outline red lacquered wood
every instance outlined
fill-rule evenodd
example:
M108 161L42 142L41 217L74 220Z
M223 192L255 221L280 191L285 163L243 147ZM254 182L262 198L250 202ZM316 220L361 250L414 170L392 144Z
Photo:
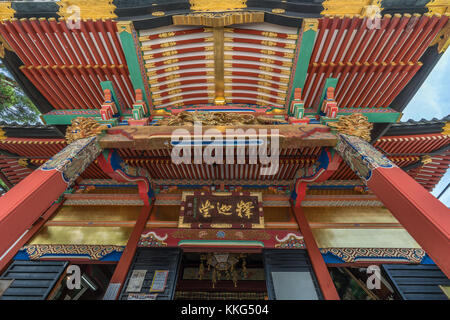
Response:
M120 287L114 300L118 298L124 283L126 279L127 274L132 262L137 249L138 242L144 229L150 215L152 207L152 205L148 205L143 207L129 238L127 244L115 269L110 281L110 284L120 284Z
M81 62L78 58L68 41L58 26L58 23L55 18L49 18L48 20L51 29L57 37L62 45L65 49L66 55L70 58L71 64L77 64L75 65L81 64Z
M331 17L331 24L330 24L328 29L328 33L326 37L322 48L318 59L318 62L324 62L324 58L331 41L332 38L340 20L340 18L336 17Z
M36 170L29 175L0 198L0 256L14 244L19 237L23 235L32 225L52 204L67 188L67 183L63 180L61 172L56 170L48 171Z
M382 106L389 106L394 99L409 82L421 67L422 65L420 62L413 65L402 80L401 81L395 88L392 92L388 93L386 99L383 104L379 105Z
M416 62L422 55L428 47L431 42L435 38L437 34L444 26L448 21L449 20L449 16L448 15L444 15L435 26L432 31L428 34L426 38L421 44L414 54L411 59L411 61Z
M405 72L410 66L402 62L400 62L393 70L391 74L386 80L386 81L382 86L382 90L376 95L375 96L371 104L375 107L381 107L384 105L380 104L385 100L385 98L395 87L402 78L405 73Z
M55 74L51 71L49 66L43 67L39 66L37 67L29 70L36 70L40 73L41 77L45 79L47 83L52 90L61 100L65 109L74 108L75 106L73 103L64 92L60 89L59 82Z
M385 79L389 76L392 71L396 68L398 69L400 65L398 63L398 65L394 63L390 63L384 68L380 77L377 81L371 93L371 95L366 98L368 103L364 103L365 106L370 107L376 107L372 102L373 100L377 100L382 91L380 89L384 84Z
M62 107L62 103L58 97L58 96L52 94L46 89L49 87L44 87L44 82L40 79L35 77L31 70L24 66L21 66L20 69L33 84L42 94L50 103L55 109L61 109Z
M364 78L360 81L358 86L355 90L350 101L349 100L348 106L352 108L357 107L361 101L360 97L364 94L367 89L366 85L369 80L370 79L371 79L378 65L377 63L374 63L370 65L369 63L365 63L368 67L364 72Z
M337 292L330 274L318 247L308 222L301 208L296 206L292 208L296 220L303 237L308 253L312 265L323 296L325 300L341 300Z
M363 77L367 77L366 72L369 66L370 65L366 62L359 66L357 71L358 73L353 82L350 89L348 90L346 94L343 98L342 103L341 105L345 107L352 108L354 105L348 102L353 101L357 98L356 97L357 93L358 95L358 88L360 88L361 84L361 80Z
M383 34L380 40L370 54L370 56L366 60L370 63L377 61L377 56L381 56L382 52L380 51L387 47L386 44L388 41L389 37L394 35L396 31L394 31L397 27L401 20L401 15L399 14L394 14L394 18L390 19L389 24L387 28Z
M59 41L56 37L52 30L51 30L49 22L44 18L39 18L39 21L40 25L45 32L45 33L49 38L54 48L64 64L66 65L70 65L72 64L69 59L67 55L62 49L61 43Z
M348 28L348 30L338 50L337 57L336 55L335 62L341 62L346 48L349 41L353 33L357 26L360 21L360 18L352 18L351 21L350 25Z
M5 20L1 25L7 30L2 30L2 33L8 41L18 54L21 59L25 62L28 61L26 64L35 66L39 65L39 62L31 50L33 49L29 47L27 43L25 43L17 33L14 27L10 21ZM13 37L13 41L9 40ZM17 50L16 48L20 48ZM14 45L17 44L17 46Z
M449 252L450 244L450 209L437 199L399 167L392 168L377 168L372 171L372 176L367 184L371 191L375 193L385 206L427 253L446 275L450 278L450 256Z
M79 94L75 91L72 83L71 82L72 79L66 77L61 68L57 66L54 66L48 69L48 70L54 73L59 81L59 87L69 99L72 103L73 104L75 109L84 109L86 106L84 102L81 98Z
M339 61L334 59L333 58L336 53L336 51L340 42L340 39L342 39L343 34L348 27L351 21L351 18L347 17L345 17L341 20L337 35L336 36L334 42L332 46L325 62L330 62Z
M53 59L52 54L48 49L46 46L44 46L42 41L36 32L31 25L30 21L27 20L29 19L21 19L21 24L32 40L35 45L37 46L45 60L45 64L54 65L56 64Z
M321 19L319 19L318 32L317 36L316 37L315 43L313 51L311 55L310 64L317 61L316 57L326 29L327 29L330 18L326 16Z

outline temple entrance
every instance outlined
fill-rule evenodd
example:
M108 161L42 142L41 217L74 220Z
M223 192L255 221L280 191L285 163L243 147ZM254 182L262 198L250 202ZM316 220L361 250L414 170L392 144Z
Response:
M268 299L266 284L266 278L262 254L254 253L224 252L185 252L183 255L174 299L181 300L261 300Z

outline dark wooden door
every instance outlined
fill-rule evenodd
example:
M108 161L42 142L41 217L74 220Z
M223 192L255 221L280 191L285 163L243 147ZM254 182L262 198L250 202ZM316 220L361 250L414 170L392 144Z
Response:
M312 300L323 299L318 283L311 264L310 259L306 250L293 250L271 249L265 249L263 253L268 296L270 300Z
M157 300L173 300L178 277L179 266L181 259L181 250L177 248L138 248L128 274L120 296L120 300L127 300L130 293L126 292L130 278L132 274L133 270L146 270L144 282L139 293L150 293L150 289L154 275L156 270L168 270L169 273L164 292L158 293Z

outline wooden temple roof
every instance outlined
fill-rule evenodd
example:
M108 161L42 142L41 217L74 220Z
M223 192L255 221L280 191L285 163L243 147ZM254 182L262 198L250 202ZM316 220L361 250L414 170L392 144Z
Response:
M432 179L420 182L430 190L443 174L441 166L446 164L448 136L440 133L447 120L418 123L398 123L402 111L441 57L446 44L439 36L448 25L449 7L440 1L414 0L353 1L323 0L256 1L250 0L228 1L226 5L218 1L174 0L154 0L74 1L64 0L57 3L52 1L3 3L0 8L0 35L4 49L3 62L42 113L42 118L48 126L29 128L11 125L2 125L7 138L0 141L4 170L10 163L7 159L27 158L29 164L39 165L66 145L63 136L66 127L77 116L99 118L106 88L112 90L118 113L117 124L127 126L136 98L136 84L141 80L149 115L159 118L187 109L215 108L217 98L225 99L224 110L264 113L270 116L285 116L293 96L294 87L301 83L306 115L313 119L318 114L324 88L333 85L340 115L363 113L374 125L372 140L375 146L419 180L434 168ZM191 179L257 179L251 166L231 172L224 166L211 167L212 172L204 172L193 166L182 170L169 163L167 149L130 146L115 146L127 162L144 166L159 180L187 177ZM281 146L281 171L274 179L285 181L292 179L296 168L314 165L320 151L319 145L306 145L291 147ZM70 28L65 8L76 2L81 8L81 20L76 28ZM368 6L378 7L381 18L373 29L368 24ZM346 164L342 164L332 179L357 179ZM104 178L101 171L94 162L84 174L84 178ZM23 176L7 170L3 174L15 184ZM425 155L430 157L423 166L419 166ZM131 38L127 40L122 36L128 32Z

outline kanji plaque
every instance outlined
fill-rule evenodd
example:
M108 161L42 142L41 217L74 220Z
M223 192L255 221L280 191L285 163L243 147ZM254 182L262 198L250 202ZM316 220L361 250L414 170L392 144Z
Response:
M182 196L181 209L178 228L238 228L242 229L259 228L264 228L264 222L262 204L262 198L260 193L242 192L184 192Z

